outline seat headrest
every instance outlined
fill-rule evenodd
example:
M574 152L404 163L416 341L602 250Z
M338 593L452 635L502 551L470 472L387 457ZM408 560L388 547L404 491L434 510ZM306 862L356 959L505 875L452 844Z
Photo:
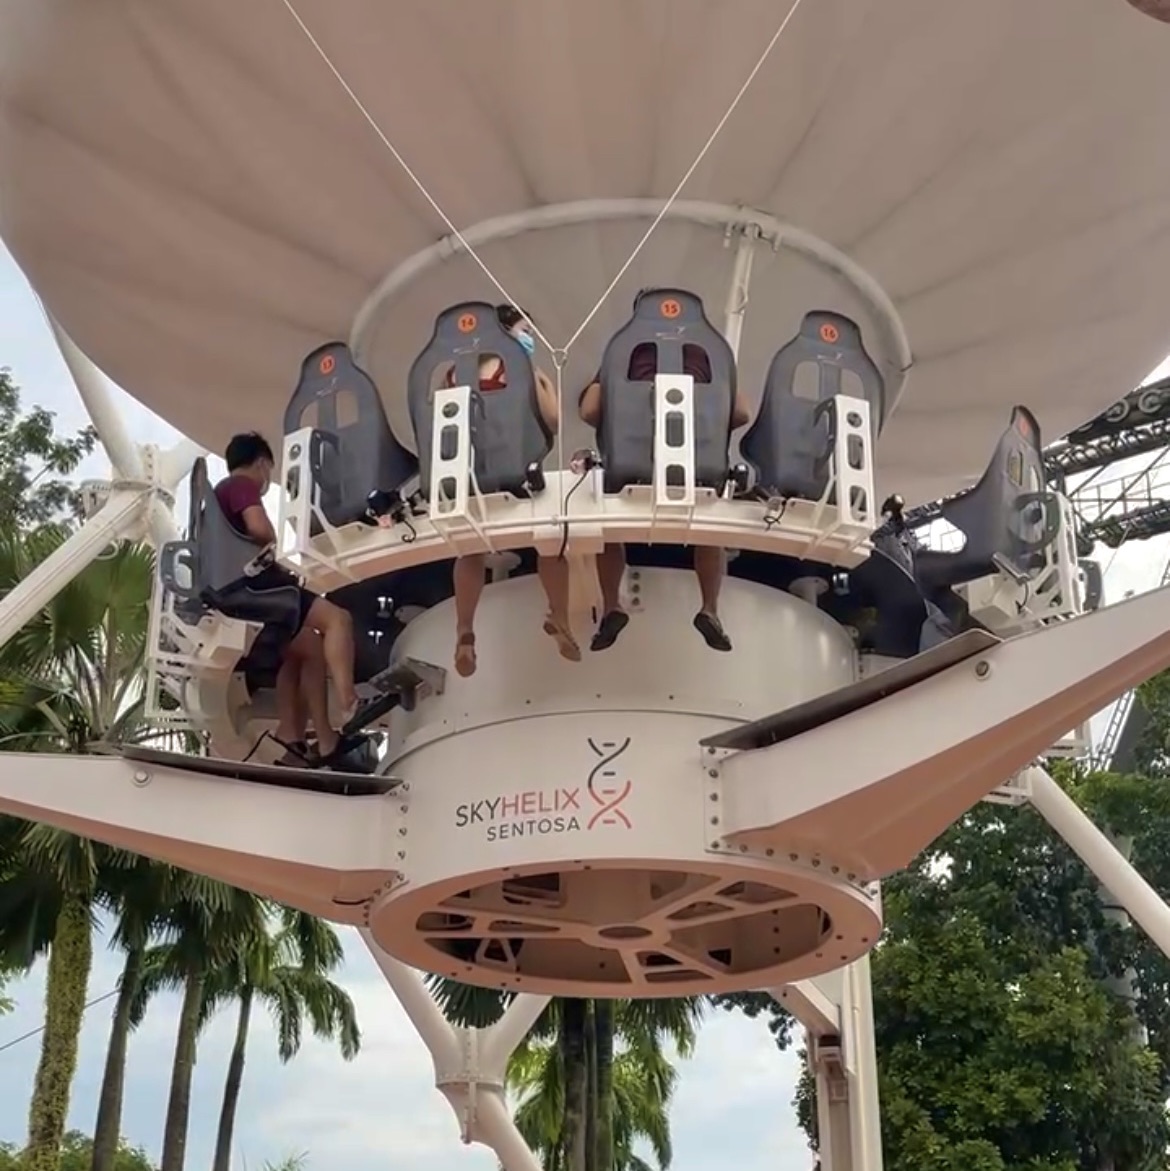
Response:
M416 366L423 364L431 368L445 362L454 362L455 383L478 386L478 360L481 355L490 354L498 356L502 360L512 382L511 374L516 370L531 379L531 368L527 352L500 324L495 306L483 301L472 301L453 305L437 316L432 339L416 361Z
M800 336L809 338L816 342L818 346L848 350L864 350L860 327L853 321L843 315L823 310L817 310L804 314L799 331Z
M309 353L302 363L297 384L285 412L284 423L285 435L301 428L304 411L314 403L319 404L317 425L328 431L336 431L338 427L338 398L344 393L355 395L358 399L377 400L377 391L368 375L358 367L347 344L340 341L333 341L318 347Z
M641 291L634 300L633 321L652 323L660 329L667 332L698 326L712 328L706 317L701 299L693 293L678 288L649 288Z

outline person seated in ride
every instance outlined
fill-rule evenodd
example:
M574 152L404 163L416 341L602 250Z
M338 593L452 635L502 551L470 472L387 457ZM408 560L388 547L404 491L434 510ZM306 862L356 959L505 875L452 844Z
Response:
M299 611L290 641L284 649L276 681L278 720L276 738L287 750L280 764L295 765L308 760L307 725L310 718L316 731L318 755L325 760L337 750L340 740L329 716L326 666L331 674L343 714L342 726L358 708L354 679L355 652L352 619L348 612L303 587L296 575L274 563L250 579L251 589L262 590L294 585L299 591ZM258 551L276 546L276 533L261 501L271 484L275 461L272 449L263 437L254 432L234 436L223 453L229 474L213 490L227 522L258 545Z
M716 547L696 546L693 553L693 565L700 591L701 605L692 622L712 650L731 652L732 644L718 617L718 601L727 563L725 550ZM606 544L597 559L598 578L602 596L602 616L591 642L591 650L600 651L613 646L630 619L620 603L620 588L626 565L625 547L619 544ZM632 350L627 376L633 382L652 382L657 374L657 352L654 343L641 343ZM601 425L603 397L600 371L579 396L580 417L595 430ZM683 345L683 373L692 377L696 384L710 384L712 376L709 356L701 346L688 343ZM747 425L751 419L751 408L745 397L737 390L730 423L733 429Z
M455 669L461 677L468 677L475 673L477 666L474 626L476 613L486 579L486 554L471 554L456 558L453 573L456 625ZM553 638L562 657L575 662L581 659L580 649L572 633L569 615L570 579L569 564L564 558L539 555L537 569L549 608L543 623L544 632ZM548 432L555 436L560 424L559 402L555 387L550 378L533 361L538 411ZM519 343L531 359L535 352L535 338L530 321L522 311L510 304L501 304L495 309L501 327ZM479 388L481 395L499 391L507 385L505 364L498 355L484 355L479 362ZM447 386L454 386L454 368L446 376Z

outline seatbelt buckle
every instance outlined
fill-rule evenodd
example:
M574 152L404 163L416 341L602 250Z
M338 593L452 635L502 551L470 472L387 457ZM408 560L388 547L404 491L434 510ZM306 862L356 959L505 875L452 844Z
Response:
M269 545L264 548L249 562L243 567L243 577L251 578L272 567L276 562L276 550L274 545Z

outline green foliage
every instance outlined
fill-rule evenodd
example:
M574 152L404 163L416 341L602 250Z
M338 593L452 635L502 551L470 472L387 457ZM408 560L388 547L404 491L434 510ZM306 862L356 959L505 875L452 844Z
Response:
M1137 689L1137 700L1148 718L1135 746L1135 766L1143 775L1160 778L1170 774L1170 671L1155 676Z
M872 960L886 1171L1092 1171L1109 1166L1134 1171L1162 1169L1170 1133L1166 1107L1170 1050L1170 964L1139 932L1108 921L1095 879L1054 833L1031 809L981 804L883 887L888 929ZM1134 863L1164 895L1170 891L1170 780L1077 774L1065 768L1059 778L1096 820L1120 834L1132 834ZM1110 991L1106 982L1131 966L1138 972L1140 1022L1150 1030L1146 1048L1129 1005ZM797 1098L805 1131L816 1139L812 1097L807 1077Z
M263 1171L305 1171L308 1165L308 1155L306 1151L286 1156L278 1162L266 1161L263 1165Z
M650 1167L669 1168L672 1156L668 1109L678 1079L672 1057L691 1055L702 1010L701 1001L686 999L606 1002L554 999L508 1063L508 1086L517 1096L516 1125L547 1171L572 1171L581 1164L574 1156L574 1139L581 1138L580 1148L589 1148L584 1164L592 1169L611 1168L615 1171L649 1171ZM655 1162L649 1165L637 1154L636 1147L647 1147ZM600 1121L607 1120L608 1140L602 1140ZM574 1129L583 1123L587 1133L577 1136ZM579 1102L572 1102L574 1084L578 1086ZM612 1067L602 1077L601 1068L607 1064Z
M0 532L17 532L39 526L77 512L78 502L76 485L65 479L96 446L96 432L91 426L73 436L64 438L56 435L54 414L40 407L22 411L19 389L6 368L0 368Z
M69 1131L63 1137L57 1171L90 1171L93 1145L89 1138L77 1131ZM117 1146L113 1171L156 1171L155 1166L141 1148L129 1146L123 1139ZM25 1171L25 1165L15 1144L0 1142L0 1171Z
M508 1064L508 1086L519 1098L514 1119L518 1128L547 1171L651 1171L634 1147L647 1147L662 1171L671 1161L669 1107L677 1076L672 1056L689 1057L707 1001L699 998L598 1002L558 997L552 1000ZM439 1006L450 1020L463 1026L484 1027L497 1021L515 996L477 988L439 977L428 977L427 981Z

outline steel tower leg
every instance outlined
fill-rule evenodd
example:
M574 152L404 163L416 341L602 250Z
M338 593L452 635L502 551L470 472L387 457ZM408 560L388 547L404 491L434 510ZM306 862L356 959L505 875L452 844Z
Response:
M1032 767L1024 777L1031 804L1080 858L1086 866L1165 955L1170 956L1170 907L1105 835L1042 767Z
M436 1086L449 1101L459 1121L463 1142L487 1145L497 1156L504 1171L543 1171L541 1163L515 1127L505 1096L506 1069L509 1058L535 1024L551 997L519 994L497 1023L484 1029L454 1027L444 1017L417 971L383 952L366 929L361 934L392 989L431 1054L434 1066Z
M868 954L845 968L779 989L772 995L805 1026L808 1063L815 1082L820 1171L883 1171L870 963Z

